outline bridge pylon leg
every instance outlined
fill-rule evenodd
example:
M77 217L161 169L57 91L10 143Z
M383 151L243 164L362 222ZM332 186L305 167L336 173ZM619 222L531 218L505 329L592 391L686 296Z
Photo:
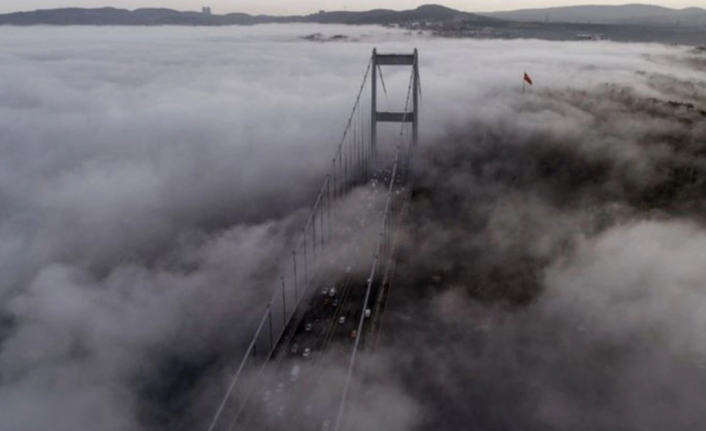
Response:
M401 123L412 123L413 138L412 141L412 149L416 148L418 144L419 116L420 82L419 75L418 52L416 48L412 54L378 54L377 49L373 49L371 63L372 67L371 80L371 126L370 124L371 157L374 164L377 159L377 137L378 133L377 126L378 122ZM411 113L407 111L399 112L379 112L377 108L377 76L381 71L381 66L411 66L413 75L412 82L412 100L413 104Z

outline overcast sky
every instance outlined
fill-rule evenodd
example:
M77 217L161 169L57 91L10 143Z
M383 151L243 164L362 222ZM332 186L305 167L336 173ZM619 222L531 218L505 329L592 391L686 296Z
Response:
M126 8L155 7L166 7L183 10L200 8L202 6L211 6L215 13L239 12L277 14L298 14L309 13L320 10L363 10L375 8L385 8L400 9L413 8L423 4L438 3L462 10L471 11L484 11L507 10L526 8L561 6L576 4L620 4L631 3L627 0L506 0L502 2L490 0L447 0L443 1L421 0L301 0L294 1L285 0L142 0L3 0L0 5L0 12L9 12L41 8L76 7L99 7L110 6ZM690 0L654 0L649 3L678 8L703 5L702 1Z

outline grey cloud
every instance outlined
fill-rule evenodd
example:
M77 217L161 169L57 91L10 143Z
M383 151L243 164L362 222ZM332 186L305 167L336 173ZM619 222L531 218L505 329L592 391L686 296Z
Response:
M463 425L484 429L565 429L608 430L695 429L703 424L704 368L702 307L705 290L699 281L704 212L702 203L704 167L701 154L705 137L702 82L680 63L670 72L656 55L652 65L612 66L612 74L598 71L591 84L579 89L575 83L500 95L468 116L467 124L451 126L446 136L425 149L417 159L416 182L408 229L415 242L402 249L401 275L395 288L399 308L391 314L389 342L400 360L395 368L426 413L421 429L455 429ZM631 81L620 82L633 67Z
M409 51L414 43L422 52L423 136L411 222L401 232L412 247L403 249L400 281L394 292L413 315L391 311L388 328L403 319L398 341L369 357L360 384L367 396L354 404L356 422L373 429L445 428L470 423L485 429L568 427L642 429L639 406L660 388L671 391L668 376L684 382L695 375L685 366L652 381L645 372L671 360L653 351L646 366L625 372L636 361L613 344L623 323L620 308L608 309L597 298L591 307L610 318L577 349L570 337L585 316L564 304L586 299L566 285L604 283L604 291L624 282L626 296L640 291L640 282L602 276L612 251L603 250L630 233L650 238L649 226L669 237L700 238L699 197L703 134L703 81L696 76L699 55L678 48L638 45L414 39L385 29L289 26L220 29L1 29L0 150L0 416L9 431L44 429L83 430L200 429L207 420L279 272L331 160L371 50ZM674 319L662 305L674 299L686 314L696 303L683 303L676 292L654 306L663 314L654 323L683 347L695 339L679 328L704 323ZM599 403L617 376L628 389L618 391L588 423L576 422ZM352 42L317 44L298 39L312 32L350 35ZM694 384L685 385L684 418L690 418L701 392ZM404 73L385 69L391 93L406 86ZM537 86L523 96L519 90L522 69L534 75ZM611 370L594 370L597 358L615 352ZM352 195L345 212L356 223L359 194ZM642 349L640 326L622 327ZM357 252L344 247L331 256L348 261ZM691 221L664 225L659 221L679 215ZM324 398L338 396L333 389L318 388ZM341 378L340 366L320 371ZM386 128L380 133L392 141L396 130ZM690 58L688 67L666 57ZM658 410L671 419L676 410Z

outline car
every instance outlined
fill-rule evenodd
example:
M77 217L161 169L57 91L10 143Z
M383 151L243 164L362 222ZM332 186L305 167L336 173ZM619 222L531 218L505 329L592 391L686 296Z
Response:
M282 418L284 416L285 412L285 408L284 406L280 406L277 412L277 417Z
M338 300L339 299L335 299L332 303L333 308L334 307L337 307L339 303Z
M305 407L305 411L304 412L307 417L309 417L312 415L313 409L313 408L311 404L309 404Z
M323 296L327 295L328 291L328 289L324 288L321 293L323 294L321 295L325 295Z
M294 383L297 379L298 380L300 374L301 368L299 365L294 365L291 370L290 376L290 380Z
M296 343L292 345L291 352L292 354L296 354L298 352L299 348L298 343L297 345Z
M281 382L277 384L276 391L278 393L282 393L284 390L284 383Z
M371 314L371 310L370 309L366 309L364 313L365 317L366 318L370 318Z
M331 289L329 289L328 293L329 297L334 297L336 294L336 290L333 286Z
M324 420L321 427L321 431L329 431L330 425L330 421L328 420Z
M309 332L311 331L313 327L312 323L307 323L305 326L305 331Z
M357 336L357 330L352 330L350 334L351 338L354 338L354 340Z
M308 358L309 357L311 353L311 349L309 348L305 348L302 354L302 355L304 358Z
M271 392L270 390L266 390L263 395L262 399L263 403L268 403L271 398Z
M346 319L345 316L341 316L338 321L339 324L344 324Z

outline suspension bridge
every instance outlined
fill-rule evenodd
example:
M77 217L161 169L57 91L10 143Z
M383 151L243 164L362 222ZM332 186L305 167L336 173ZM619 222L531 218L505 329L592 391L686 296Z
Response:
M334 151L330 171L324 180L283 272L279 276L270 301L264 310L242 360L238 363L209 424L207 431L257 430L306 430L337 431L358 429L350 406L359 394L356 382L360 351L373 347L394 268L396 244L395 228L404 216L411 194L407 182L410 160L419 139L419 110L421 91L417 49L411 54L383 54L373 51L341 139ZM404 110L398 112L378 110L379 88L388 96L382 67L410 67ZM378 123L399 123L399 133L395 133L394 142L379 142ZM393 145L392 156L382 157L379 144Z

